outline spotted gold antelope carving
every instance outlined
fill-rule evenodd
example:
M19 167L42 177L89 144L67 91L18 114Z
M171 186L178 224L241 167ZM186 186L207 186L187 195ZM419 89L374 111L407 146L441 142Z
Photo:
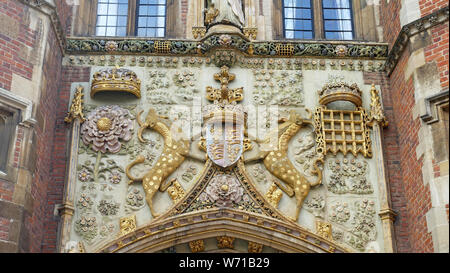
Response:
M313 125L312 121L301 118L295 111L291 111L289 119L284 118L280 119L278 129L271 131L266 139L257 142L268 144L270 139L276 134L278 139L277 147L272 147L269 145L268 151L261 151L256 159L262 159L263 163L267 170L280 180L284 182L286 186L282 185L279 181L274 180L278 187L291 197L295 195L297 203L296 206L296 213L293 219L297 222L302 205L310 190L310 188L321 184L322 180L322 170L317 166L318 162L323 163L322 155L314 161L314 168L312 172L314 174L319 178L314 182L309 182L305 176L297 170L293 164L289 159L287 155L289 142L291 138L295 136L304 125ZM253 162L254 159L248 160Z
M157 115L156 111L154 109L150 109L144 122L142 122L140 117L143 111L140 112L137 116L137 120L140 127L138 134L138 139L144 143L148 142L142 136L144 130L148 128L154 130L163 136L164 140L164 145L162 153L152 169L140 178L133 177L130 172L131 168L137 164L144 162L145 159L143 155L137 157L134 161L127 166L126 171L127 177L130 179L129 184L136 182L142 182L146 197L147 202L151 211L152 216L155 218L159 216L154 210L153 207L152 198L158 190L163 192L174 183L174 179L170 180L169 183L164 183L169 176L182 164L189 152L190 146L189 140L178 139L174 138L170 129L166 124L162 122L162 119L167 119L167 117ZM180 132L180 128L178 128L178 132Z

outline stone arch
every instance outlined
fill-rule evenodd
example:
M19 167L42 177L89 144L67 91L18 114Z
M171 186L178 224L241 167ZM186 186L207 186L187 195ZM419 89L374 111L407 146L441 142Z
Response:
M348 252L348 250L327 239L317 235L297 225L261 215L232 209L220 208L185 214L153 222L130 233L98 249L98 252L117 252L121 253L150 252L158 252L168 248L198 240L205 240L222 236L226 236L245 241L260 244L280 252L297 253L297 252L314 253L339 252ZM208 248L205 252L243 252L230 249L218 249Z

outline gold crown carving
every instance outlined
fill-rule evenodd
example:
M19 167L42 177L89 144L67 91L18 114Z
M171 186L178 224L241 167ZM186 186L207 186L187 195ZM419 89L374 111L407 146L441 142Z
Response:
M214 103L216 104L206 105L203 109L203 118L205 123L231 123L236 124L245 125L246 120L247 118L247 114L244 109L243 106L235 104L226 104Z
M351 85L343 82L339 82L335 83L329 83L325 85L322 89L318 91L319 95L319 103L322 105L326 105L332 102L339 101L348 101L354 103L358 107L362 105L362 92L359 88L355 83Z
M141 82L138 78L135 72L127 69L121 68L115 68L107 69L94 73L91 87L91 97L93 97L96 93L106 91L117 91L130 93L134 95L139 98L141 97L140 90Z

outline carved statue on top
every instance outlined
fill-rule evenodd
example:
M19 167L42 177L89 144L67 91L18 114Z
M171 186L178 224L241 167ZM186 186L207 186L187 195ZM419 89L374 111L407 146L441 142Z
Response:
M208 5L205 11L205 22L207 25L213 23L221 23L232 24L240 28L244 26L245 21L244 16L242 4L242 0L208 0Z

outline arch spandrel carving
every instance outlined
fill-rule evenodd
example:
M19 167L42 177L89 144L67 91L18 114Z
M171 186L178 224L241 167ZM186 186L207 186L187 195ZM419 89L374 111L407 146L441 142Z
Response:
M369 62L357 61L341 61L336 68L336 60L289 58L269 59L243 54L234 48L236 37L224 35L213 48L213 56L182 57L170 55L157 57L121 55L89 56L83 59L67 57L68 62L92 67L92 73L102 70L104 65L120 65L136 73L141 81L141 98L119 96L117 92L104 96L87 97L84 106L85 117L103 105L118 105L121 109L120 122L133 124L132 137L124 136L118 139L122 146L117 153L105 153L100 156L81 140L78 156L78 170L76 175L75 208L69 240L83 242L87 252L100 252L167 251L174 247L188 250L189 241L197 240L212 241L215 237L207 231L209 227L225 236L232 236L242 245L244 241L270 247L277 251L292 252L364 252L369 244L375 242L377 251L382 251L382 226L375 214L379 209L376 171L363 172L354 176L347 172L344 181L334 181L334 173L329 161L349 159L354 153L342 156L337 148L337 155L320 153L315 125L309 110L319 106L319 94L304 95L317 82L324 83L337 73L342 80L356 81L361 91L361 107L369 110L370 93L367 86L362 83L362 72L369 68ZM187 115L198 115L200 129L206 129L208 122L224 129L221 134L208 136L226 140L232 144L214 146L200 130L187 145L174 145L177 132L187 130L181 126L176 130L170 130L172 124L177 124ZM248 109L267 106L272 103L279 108L279 115L271 118L280 132L256 136ZM275 146L279 149L272 155L261 148L271 134L276 136ZM355 159L365 168L375 170L375 161L370 158L361 161L361 154L356 154ZM347 202L348 218L332 214ZM147 190L154 178L160 184L150 197ZM97 120L90 123L100 132L109 130L112 125L98 127ZM172 116L171 111L175 105L184 107L179 116ZM186 106L199 104L206 107L195 113ZM173 238L181 234L184 246L175 245ZM341 191L335 189L339 183L347 184L345 190ZM180 153L172 153L178 146L188 148ZM148 173L148 183L140 183L139 179ZM272 160L284 163L277 167L268 163ZM108 143L115 152L117 147L112 142ZM288 173L292 176L293 183L289 183ZM221 162L222 155L230 160ZM149 199L155 208L150 210ZM227 136L225 128L232 128ZM365 232L371 236L363 240ZM129 185L127 178L136 182ZM239 146L239 150L233 150L233 145ZM326 136L327 127L321 131ZM158 171L166 173L158 177ZM311 186L303 190L303 184ZM170 165L169 160L179 163ZM367 136L373 137L368 129ZM371 223L363 221L368 217ZM160 167L167 162L166 168Z

